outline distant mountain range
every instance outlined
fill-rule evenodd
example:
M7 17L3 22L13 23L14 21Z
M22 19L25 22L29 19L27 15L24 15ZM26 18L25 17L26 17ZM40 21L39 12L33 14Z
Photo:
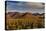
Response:
M28 12L24 13L14 12L9 12L5 14L7 15L14 18L24 18L22 17L26 18L24 17L29 18L33 16L44 16L45 13L40 14L38 13L33 13L33 14Z

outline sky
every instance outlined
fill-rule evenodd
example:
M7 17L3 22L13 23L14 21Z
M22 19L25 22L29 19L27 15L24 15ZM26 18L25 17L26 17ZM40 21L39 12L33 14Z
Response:
M7 4L6 10L7 8L7 12L19 12L23 13L27 12L36 13L44 13L44 4L39 2L29 2L17 1L7 1L6 6Z

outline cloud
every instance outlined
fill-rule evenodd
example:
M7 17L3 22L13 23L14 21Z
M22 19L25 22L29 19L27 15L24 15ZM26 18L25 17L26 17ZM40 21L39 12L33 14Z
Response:
M31 12L35 13L36 12L43 13L44 11L44 5L41 3L30 2L26 2L18 1L7 1L7 10L9 11L13 11L24 12Z
M25 4L29 7L36 8L40 8L40 9L44 7L44 5L42 3L38 2L28 2Z

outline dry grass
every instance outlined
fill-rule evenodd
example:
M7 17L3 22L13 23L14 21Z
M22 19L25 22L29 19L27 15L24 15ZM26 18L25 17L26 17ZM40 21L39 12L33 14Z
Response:
M44 28L44 18L40 16L31 16L31 18L19 18L15 19L9 16L5 17L7 18L6 21L6 29L14 29L12 30L21 29L28 29L39 28Z

